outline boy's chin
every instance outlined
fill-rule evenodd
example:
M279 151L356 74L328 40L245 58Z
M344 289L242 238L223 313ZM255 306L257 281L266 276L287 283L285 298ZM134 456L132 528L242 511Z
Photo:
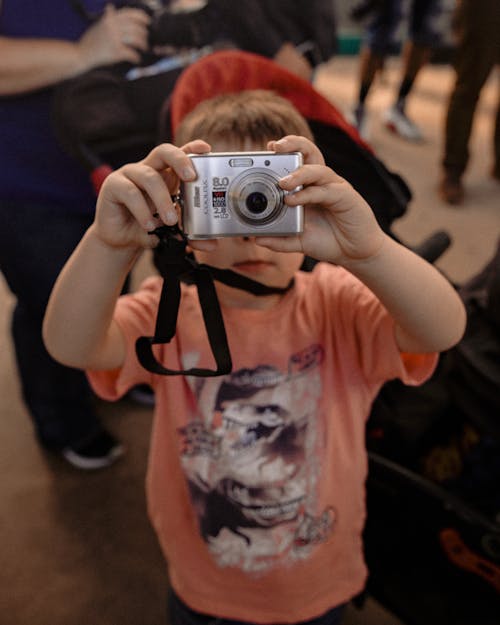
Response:
M252 276L261 276L264 280L266 275L275 268L275 265L272 263L264 261L247 261L245 262L237 263L233 265L232 269L238 273L245 275Z
M255 295L245 290L228 286L216 281L216 288L219 301L221 305L230 308L266 309L272 306L280 300L282 296L278 294L262 296L263 295ZM256 277L251 278L268 286L275 286L270 283L263 282L265 280L260 280Z

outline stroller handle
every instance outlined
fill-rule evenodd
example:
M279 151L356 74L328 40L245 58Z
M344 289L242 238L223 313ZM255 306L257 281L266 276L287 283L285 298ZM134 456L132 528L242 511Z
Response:
M483 531L492 532L496 534L500 533L500 528L498 524L492 521L487 517L469 506L460 498L436 484L408 469L376 453L370 451L369 454L370 473L372 474L376 472L384 476L391 478L394 482L401 483L412 486L438 503L443 510L455 513L461 520L469 523L472 522Z

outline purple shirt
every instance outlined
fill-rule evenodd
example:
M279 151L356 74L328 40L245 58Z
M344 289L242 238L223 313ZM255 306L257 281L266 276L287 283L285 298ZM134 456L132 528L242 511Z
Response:
M95 204L95 195L89 180L89 175L84 166L64 153L58 145L52 126L51 115L51 88L37 90L31 93L0 98L0 201L29 202L52 206L79 212L93 212ZM91 23L75 9L71 0L4 0L0 5L0 35L11 37L55 38L76 41ZM106 0L83 0L82 4L90 14L97 15L103 10Z

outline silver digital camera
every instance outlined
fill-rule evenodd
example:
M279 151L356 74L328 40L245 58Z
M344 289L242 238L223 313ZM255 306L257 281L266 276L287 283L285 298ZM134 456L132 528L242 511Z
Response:
M183 183L181 190L183 230L189 239L199 239L241 236L269 236L290 235L302 232L304 215L303 206L288 207L284 202L284 197L289 192L281 189L277 181L301 166L303 162L302 154L298 152L284 154L264 151L252 152L189 154L197 174L197 180Z

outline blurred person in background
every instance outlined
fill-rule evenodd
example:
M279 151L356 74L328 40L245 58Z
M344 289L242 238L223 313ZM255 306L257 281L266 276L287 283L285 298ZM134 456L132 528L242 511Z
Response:
M450 97L446 114L442 166L442 177L438 189L441 198L449 204L456 205L462 203L464 196L462 178L469 160L469 142L472 130L474 116L482 89L494 67L500 63L500 2L496 0L460 0L457 7L455 24L457 39L457 45L455 63L456 79ZM493 138L493 163L491 173L496 180L500 181L500 100L497 109Z
M170 46L199 48L216 45L227 45L267 57L308 81L312 80L314 68L331 57L336 50L336 23L333 0L272 0L240 0L237 5L231 0L202 0L195 2L180 0L159 14L155 20L153 36L156 41L163 41Z
M358 130L364 139L369 139L368 117L366 109L366 101L376 75L383 69L387 56L393 53L397 47L397 39L404 15L404 0L364 0L355 6L351 13L352 18L359 21L368 16L368 21L360 54L359 87L358 99L353 109L348 115L349 120ZM423 140L423 135L419 127L407 116L406 109L407 99L413 88L419 71L429 60L433 49L439 40L434 24L440 10L441 0L412 0L409 7L407 40L403 48L401 78L394 102L383 114L384 125L397 135L407 140L417 142Z
M41 327L46 304L56 276L93 219L96 198L85 170L61 150L52 131L50 112L53 87L62 81L98 66L124 61L138 63L141 51L147 48L149 15L137 8L120 7L101 0L41 2L37 0L0 0L0 135L2 139L0 151L0 269L17 300L13 313L12 332L23 398L33 422L37 439L43 448L59 453L74 466L83 469L98 469L109 465L123 454L122 445L104 428L95 412L93 398L83 372L57 364L49 355L42 342Z

